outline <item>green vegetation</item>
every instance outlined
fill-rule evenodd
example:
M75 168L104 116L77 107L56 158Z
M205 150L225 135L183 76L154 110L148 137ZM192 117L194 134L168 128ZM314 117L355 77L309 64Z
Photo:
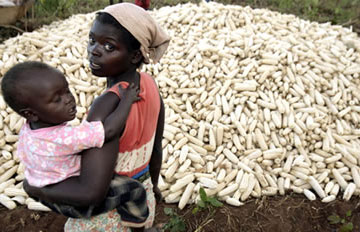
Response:
M330 224L336 225L340 225L339 232L352 232L353 230L353 223L349 220L351 220L352 212L350 209L349 211L347 211L345 216L346 217L342 218L338 215L332 215L327 218Z
M283 13L294 14L302 18L309 20L321 22L330 22L334 24L339 24L345 26L353 26L355 32L360 33L360 0L215 0L225 4L231 4L248 5L254 8L267 8L278 11ZM74 14L83 13L87 13L101 9L109 4L109 0L49 0L38 0L28 14L28 17L15 25L21 30L30 31L44 24L48 24L56 20L60 20L68 17ZM163 6L191 2L197 3L202 0L151 0L151 8L159 8ZM0 37L6 37L6 33L3 28L0 28ZM133 2L133 0L124 0L128 2Z
M315 21L324 22L330 21L334 24L342 24L349 25L356 22L359 23L360 21L360 0L269 0L269 7L272 8L277 9L281 12L286 13L291 13L299 16L306 19Z
M193 209L192 213L195 214L200 210L208 209L213 211L214 207L220 207L224 205L214 197L207 196L207 195L204 189L202 188L201 187L199 192L200 194L200 199L197 203L197 206Z
M101 9L108 5L110 1L106 0L89 1L81 0L37 0L33 8L33 18L31 18L29 23L35 28L39 25L52 23L52 21L59 20L66 18L72 15L72 14L87 13Z
M215 209L224 205L214 197L207 196L206 191L202 188L200 188L200 199L192 210L193 215L200 211L206 210L210 213L206 214L206 217L201 219L196 231L202 231L202 228L207 224L212 221L213 221L212 217L213 217L216 211ZM163 227L164 231L177 232L181 232L186 231L186 225L183 216L179 216L172 208L164 208L164 213L168 216L170 217L168 221ZM187 214L186 212L185 215Z
M174 232L181 232L186 231L186 225L184 221L181 216L180 216L171 208L164 208L164 213L168 216L170 216L170 218L168 222L164 225L163 229L167 231Z
M208 212L206 217L202 219L200 223L197 227L195 231L195 232L199 232L204 230L202 229L209 223L213 221L213 217L216 213L216 209L224 205L214 197L207 196L205 190L201 187L199 191L200 196L200 200L199 200L194 208L193 207L192 213L195 214L200 211L207 210Z
M35 11L43 15L47 14L48 15L63 17L66 17L68 13L71 13L71 6L77 1L75 0L39 0L35 6Z

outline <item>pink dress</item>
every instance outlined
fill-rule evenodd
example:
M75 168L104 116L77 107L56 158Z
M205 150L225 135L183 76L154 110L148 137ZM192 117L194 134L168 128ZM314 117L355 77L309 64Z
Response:
M142 99L134 103L129 114L123 134L119 141L119 151L117 163L115 170L119 175L126 175L130 177L137 178L148 171L150 159L152 154L160 108L160 95L156 84L152 77L145 73L141 73L140 84L140 91L139 96ZM69 218L65 226L64 230L70 232L90 232L97 232L114 231L121 232L123 231L130 232L131 230L121 224L121 219L115 210L87 219L75 219ZM147 201L150 213L146 223L145 227L151 227L153 223L155 215L155 201L152 184L149 177L143 182L147 195ZM118 94L118 87L116 85L107 90ZM127 85L127 82L122 84Z
M89 122L85 120L78 126L70 126L65 124L33 130L30 127L28 123L24 124L19 134L19 141L17 149L17 154L19 158L25 165L25 176L30 185L39 187L60 182L72 176L76 176L80 175L80 165L81 157L76 154L85 149L96 147L102 147L104 142L104 130L103 125L100 121L94 122Z

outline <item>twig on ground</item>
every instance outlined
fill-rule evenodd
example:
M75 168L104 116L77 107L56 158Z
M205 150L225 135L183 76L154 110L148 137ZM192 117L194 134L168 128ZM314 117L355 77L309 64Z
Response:
M360 16L357 17L353 19L350 19L350 20L346 22L341 24L341 26L344 26L345 27L353 24L357 22L360 22Z
M26 32L25 31L15 26L11 25L0 25L0 27L9 28L16 30L22 33Z

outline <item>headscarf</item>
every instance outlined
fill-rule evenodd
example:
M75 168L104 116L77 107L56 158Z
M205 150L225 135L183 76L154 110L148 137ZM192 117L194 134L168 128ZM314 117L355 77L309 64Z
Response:
M144 63L149 64L151 59L154 64L158 62L165 52L168 46L170 41L170 37L165 33L150 15L146 10L131 3L120 3L113 5L107 6L102 12L108 13L112 16L126 29L138 40L141 45L140 50L144 58Z

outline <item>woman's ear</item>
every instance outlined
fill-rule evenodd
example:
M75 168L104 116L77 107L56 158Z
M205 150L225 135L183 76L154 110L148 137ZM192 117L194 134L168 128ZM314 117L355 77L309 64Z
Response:
M143 57L143 56L140 50L136 50L135 52L134 50L133 56L131 61L133 64L137 64L142 61Z
M19 114L25 118L27 119L27 121L31 122L35 122L39 120L39 118L37 114L30 108L27 108L19 110Z

